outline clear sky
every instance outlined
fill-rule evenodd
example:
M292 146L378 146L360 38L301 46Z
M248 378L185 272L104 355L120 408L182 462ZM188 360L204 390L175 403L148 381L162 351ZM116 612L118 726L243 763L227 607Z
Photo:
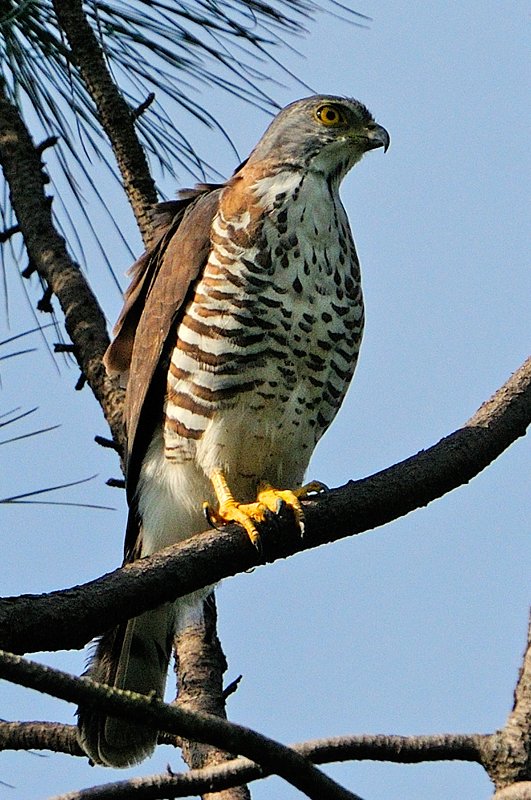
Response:
M531 337L529 256L530 7L527 2L401 2L360 0L352 6L373 19L364 30L322 14L297 46L306 58L287 52L277 54L315 91L353 96L367 104L392 137L389 153L371 152L345 181L343 193L362 265L368 322L358 370L342 411L315 453L309 475L333 486L368 475L429 446L465 422L529 355ZM221 639L230 664L227 680L245 676L228 706L231 718L287 743L324 736L353 733L417 734L447 732L491 732L505 723L525 642L531 576L529 440L521 440L471 484L389 526L225 581L218 591ZM108 433L100 412L88 389L75 393L76 370L61 363L59 372L37 338L38 352L0 363L0 411L37 406L35 426L62 425L59 430L1 448L0 497L100 474L90 484L61 492L57 499L116 507L114 512L55 506L1 506L2 554L0 573L3 595L47 591L84 582L114 568L121 560L125 512L122 494L103 485L108 476L119 477L117 457L93 444L93 436ZM479 766L458 764L403 766L366 763L331 767L331 773L366 800L484 800L491 795L491 784ZM68 790L180 766L178 754L160 747L153 760L125 773L105 770L65 756L1 753L0 782L0 800L40 800ZM267 114L205 89L204 105L220 117L243 159L267 126ZM73 720L73 707L0 683L2 718ZM202 154L227 177L238 162L227 144L178 117L174 123L190 133ZM87 247L88 274L112 322L121 303L95 248ZM9 275L12 334L32 325L15 275ZM255 800L290 800L301 795L277 779L269 779L252 789ZM39 655L46 663L81 672L86 653ZM141 249L126 208L109 187L108 194L136 253ZM288 78L285 86L269 89L281 105L310 93ZM123 275L131 260L117 244L112 259L117 273ZM29 431L33 422L20 422L4 430L2 439ZM167 180L160 185L171 196L178 186ZM0 340L11 334L2 322ZM102 227L109 223L95 211Z

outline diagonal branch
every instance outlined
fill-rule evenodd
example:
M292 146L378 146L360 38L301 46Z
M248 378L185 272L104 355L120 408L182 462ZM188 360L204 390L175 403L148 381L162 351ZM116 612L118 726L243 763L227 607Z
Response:
M156 698L116 689L93 681L86 677L77 678L58 670L25 660L15 655L0 651L0 677L20 685L37 690L69 702L85 705L97 703L99 708L112 714L181 736L214 745L220 749L244 755L262 766L265 770L278 775L314 800L361 800L358 796L345 789L315 767L308 759L289 748L252 730L210 714L189 711L179 706L171 706Z
M262 532L263 560L269 562L382 525L430 502L474 477L524 432L531 421L531 362L530 358L488 402L461 428L427 450L370 477L329 492L305 503L306 529L304 540L295 532L291 512L284 513ZM83 586L39 596L28 595L0 600L0 642L2 647L17 652L79 648L96 635L126 619L197 589L256 566L257 554L244 531L236 526L228 526L223 532L213 531L205 533L115 571Z
M151 242L152 224L150 212L157 200L157 194L144 151L136 133L133 113L111 76L107 67L101 47L84 13L81 0L53 0L57 21L66 34L74 63L79 69L89 92L97 108L102 126L110 142L122 176L123 185L135 215L145 246Z
M234 786L234 778L230 769L221 770L218 766L197 770L193 769L184 773L173 774L169 772L165 774L159 774L91 787L85 790L70 792L54 797L49 800L121 800L170 800L170 798L184 797L209 796L212 791L224 794ZM256 766L252 765L247 771L257 770Z
M58 298L65 317L66 329L75 347L75 354L82 370L103 410L115 440L122 449L124 443L122 419L123 390L117 388L108 377L102 362L103 355L109 343L104 316L78 265L72 261L67 251L64 239L59 235L53 224L50 198L45 195L44 188L47 176L43 172L40 149L35 146L17 108L9 100L0 81L0 163L10 190L10 198L23 236L30 261Z

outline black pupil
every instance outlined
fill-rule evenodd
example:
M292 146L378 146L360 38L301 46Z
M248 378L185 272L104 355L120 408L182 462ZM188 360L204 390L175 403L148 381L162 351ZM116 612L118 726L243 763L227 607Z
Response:
M329 109L325 112L326 118L327 120L331 122L331 121L335 121L337 117L337 112L331 109Z

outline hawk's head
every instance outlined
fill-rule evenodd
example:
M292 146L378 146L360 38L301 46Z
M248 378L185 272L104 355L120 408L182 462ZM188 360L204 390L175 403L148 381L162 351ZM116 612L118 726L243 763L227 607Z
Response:
M388 132L376 122L366 107L357 100L325 95L317 95L291 103L277 115L252 153L247 163L250 167L256 162L268 161L294 168L300 168L323 173L327 176L336 175L340 180L367 151L381 147L387 150L390 140Z

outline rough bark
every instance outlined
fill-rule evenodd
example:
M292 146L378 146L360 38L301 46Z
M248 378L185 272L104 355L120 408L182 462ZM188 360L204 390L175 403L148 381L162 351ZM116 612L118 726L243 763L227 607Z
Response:
M123 393L107 376L101 359L109 343L104 315L79 267L69 256L64 240L58 233L53 223L51 207L52 198L46 196L44 189L47 180L41 160L41 149L35 146L17 109L8 99L0 81L0 163L10 190L10 200L23 236L30 262L58 299L65 317L65 326L75 348L74 352L83 373L102 408L118 448L123 452L124 441L122 417Z
M81 0L54 0L53 5L59 25L65 33L70 47L73 62L80 72L98 111L102 126L110 142L121 173L124 188L134 213L145 244L149 245L152 234L151 208L158 201L154 182L151 176L144 151L136 133L133 113L109 73L101 47L83 11Z
M28 722L12 722L0 721L0 751L7 750L28 750L43 749L80 757L86 757L77 740L76 731L76 726L42 721Z
M489 738L489 745L484 757L484 765L498 791L513 784L522 788L518 782L531 781L531 622L530 622L527 644L514 695L514 703L504 728ZM519 798L519 794L512 795L508 792L507 797Z
M497 790L490 800L531 800L531 782L518 782L498 791Z
M216 630L217 612L213 593L204 604L204 618L202 624L185 629L175 638L176 671L178 692L176 703L181 707L194 711L200 711L226 718L225 699L223 688L223 676L228 666ZM190 769L202 769L206 767L213 767L233 759L232 755L211 746L183 739L181 746L184 759ZM203 795L204 800L250 800L250 794L247 786L241 786Z

